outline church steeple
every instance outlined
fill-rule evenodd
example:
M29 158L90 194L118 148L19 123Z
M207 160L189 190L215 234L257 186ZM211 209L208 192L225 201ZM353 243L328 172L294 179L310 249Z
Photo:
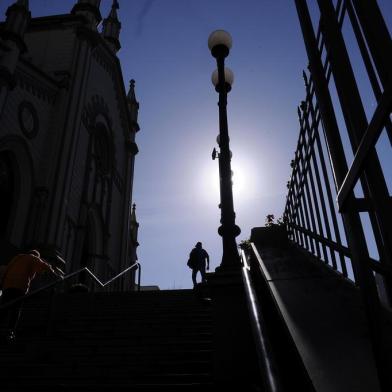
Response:
M29 4L28 0L18 0L8 8L6 12L6 17L7 15L3 32L3 39L8 40L12 40L18 45L21 50L25 50L24 49L23 37L24 35L31 17L31 14L29 10Z
M121 47L119 39L121 27L121 24L118 18L117 11L119 8L119 4L117 0L113 0L111 10L107 18L104 19L103 23L103 27L102 34L104 38L108 43L112 49L116 53Z
M20 54L26 51L26 46L24 40L24 35L28 26L31 16L29 8L28 0L18 0L6 10L6 19L2 29L0 31L0 39L5 44L0 46L0 90L4 85L12 89L15 85L15 79L14 75L16 67ZM5 95L0 94L0 114L4 103Z
M128 106L130 113L132 124L134 126L134 130L137 131L139 130L138 122L138 116L139 104L137 100L136 101L135 88L135 81L133 78L130 82L130 84L129 91L127 95Z
M130 232L132 241L134 246L137 247L139 244L137 240L138 240L138 235L139 223L137 222L136 213L136 206L135 202L132 206L132 209L130 223Z
M98 25L102 18L100 11L100 4L101 0L78 0L76 4L72 7L71 13L75 15L80 15L84 16L89 26L92 30L96 30Z

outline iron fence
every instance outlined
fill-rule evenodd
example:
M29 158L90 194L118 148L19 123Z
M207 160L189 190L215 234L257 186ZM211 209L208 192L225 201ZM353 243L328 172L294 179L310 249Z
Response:
M392 128L391 123L392 93L392 47L390 35L376 0L317 0L318 9L310 9L306 0L295 0L309 62L308 71L303 73L306 94L298 109L300 133L293 161L284 216L289 232L290 239L328 265L345 278L350 279L358 286L365 306L378 369L383 390L392 390L388 369L390 357L385 348L387 329L385 307L391 306L392 292L392 208L390 192L392 181L387 175L391 161ZM375 109L364 104L364 81L374 97ZM359 62L363 65L364 73L360 75L355 66ZM352 59L352 50L355 45L359 59ZM380 152L379 143L381 134L384 138L384 148Z

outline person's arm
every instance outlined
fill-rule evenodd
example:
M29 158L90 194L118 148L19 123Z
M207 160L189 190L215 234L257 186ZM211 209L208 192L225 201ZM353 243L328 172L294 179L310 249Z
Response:
M42 273L48 272L55 276L55 277L63 279L63 275L53 269L51 265L42 259L35 256L32 257L34 257L36 262L36 266L37 272Z
M207 252L206 253L207 266L206 269L209 270L209 256Z

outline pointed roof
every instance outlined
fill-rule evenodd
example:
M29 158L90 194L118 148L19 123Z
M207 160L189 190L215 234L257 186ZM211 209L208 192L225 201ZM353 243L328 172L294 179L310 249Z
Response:
M117 15L117 10L119 9L119 5L118 0L113 0L113 1L110 13L108 18L111 18L115 20L118 20Z
M132 208L131 218L131 222L136 223L137 223L136 212L136 205L137 204L133 203Z
M87 20L93 24L94 30L98 24L102 19L100 11L100 6L101 0L78 0L71 10L71 14L77 15L79 14L85 16Z
M109 43L116 52L121 48L121 45L119 39L121 27L121 24L118 18L117 11L119 8L119 4L117 0L113 0L111 9L108 17L103 20L103 26L102 35Z
M18 0L10 6L9 6L6 12L6 19L3 30L1 34L7 38L15 42L18 46L23 53L26 49L23 39L28 24L31 18L31 14L29 10L29 0Z
M6 14L8 18L10 17L12 13L21 13L30 17L29 4L29 0L17 0L16 2L9 6L6 12Z
M17 4L22 6L28 10L29 8L29 0L17 0L16 4Z
M133 79L130 80L130 85L129 90L127 96L128 100L131 102L137 102L135 94L135 80Z
M130 85L129 90L127 96L128 106L134 131L136 132L140 130L137 120L138 120L138 116L139 104L136 98L135 91L135 81L136 80L132 79L130 81Z
M138 238L138 233L139 223L137 222L136 213L136 205L135 202L132 206L132 209L130 223L131 225L130 230L130 234L134 245L138 246L139 244L137 240Z

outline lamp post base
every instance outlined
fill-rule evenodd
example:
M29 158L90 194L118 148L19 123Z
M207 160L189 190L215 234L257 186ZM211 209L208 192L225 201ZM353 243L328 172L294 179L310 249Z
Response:
M225 271L235 271L240 270L242 266L240 260L237 244L235 239L241 232L240 228L237 225L233 224L231 225L221 225L218 230L218 234L222 236L223 247L223 251L222 260L220 266L216 268L216 272Z

